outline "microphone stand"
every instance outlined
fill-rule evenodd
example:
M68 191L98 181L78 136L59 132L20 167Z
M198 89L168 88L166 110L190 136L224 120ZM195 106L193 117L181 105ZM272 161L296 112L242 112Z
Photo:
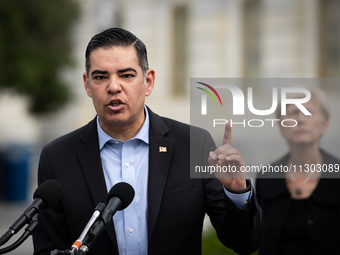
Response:
M15 249L21 245L29 236L33 234L33 232L37 226L39 222L35 219L33 219L29 224L25 230L25 231L17 241L11 245L2 249L0 249L0 254L4 254L9 252Z
M15 234L25 225L26 225L26 221L31 222L33 221L34 214L38 212L37 210L38 209L33 206L32 206L31 210L27 209L24 213L25 218L21 218L18 219L10 228L0 239L0 246L4 245L7 241L8 242L11 237ZM26 220L24 221L23 219L24 219ZM31 212L32 210L32 214Z
M1 235L0 242L0 246L1 246L7 242L13 235L14 234L14 230L10 229L2 236Z

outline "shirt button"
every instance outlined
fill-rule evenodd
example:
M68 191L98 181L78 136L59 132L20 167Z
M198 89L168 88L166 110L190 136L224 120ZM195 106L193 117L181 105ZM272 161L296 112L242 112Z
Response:
M133 232L133 228L130 228L129 231L131 234Z
M129 163L126 163L126 167L128 168L129 167Z
M115 141L115 144L119 144L119 141Z
M248 201L246 199L246 202L245 200L243 204L246 205L247 205Z

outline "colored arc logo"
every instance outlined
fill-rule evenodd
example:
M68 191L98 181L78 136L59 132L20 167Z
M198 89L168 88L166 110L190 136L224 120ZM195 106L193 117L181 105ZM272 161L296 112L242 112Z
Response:
M221 105L222 107L222 102L220 97L216 90L211 86L207 84L200 82L196 82L207 87L212 91L213 91L218 98ZM217 105L216 101L213 95L207 90L203 88L197 87L195 87L204 91L208 94L210 95L214 102L216 106Z

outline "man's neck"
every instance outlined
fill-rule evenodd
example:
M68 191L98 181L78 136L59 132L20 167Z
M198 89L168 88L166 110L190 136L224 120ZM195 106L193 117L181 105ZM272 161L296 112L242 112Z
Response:
M111 137L116 140L120 140L124 142L135 137L143 126L145 119L145 115L143 115L143 118L141 118L137 121L131 124L113 125L104 125L99 121L100 125L104 132L108 134Z

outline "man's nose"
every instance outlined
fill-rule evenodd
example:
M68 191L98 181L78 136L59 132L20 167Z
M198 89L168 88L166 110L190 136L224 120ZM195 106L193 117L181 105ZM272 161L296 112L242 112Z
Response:
M107 85L107 92L113 94L120 92L122 88L121 89L121 84L118 78L117 80L117 77L113 76L112 76L109 79L109 81Z

